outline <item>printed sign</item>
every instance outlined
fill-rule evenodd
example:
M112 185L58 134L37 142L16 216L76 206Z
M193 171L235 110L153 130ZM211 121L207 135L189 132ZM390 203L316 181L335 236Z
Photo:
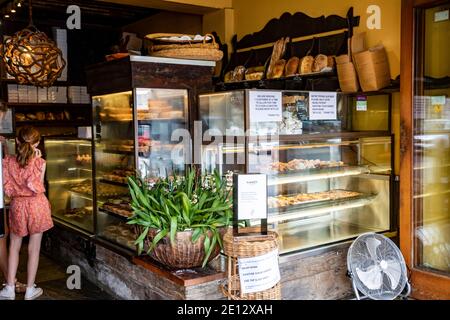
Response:
M238 220L257 219L267 219L267 176L263 174L250 174L246 175L237 175L237 216Z
M356 110L359 111L367 111L367 96L362 95L358 95L356 101Z
M310 120L337 120L337 92L310 92L309 116Z
M265 122L282 122L282 92L255 91L249 91L249 104L250 118L252 123Z
M278 250L275 250L260 256L248 258L238 258L239 274L242 294L258 292L269 289L276 285L280 280L280 274L278 260Z

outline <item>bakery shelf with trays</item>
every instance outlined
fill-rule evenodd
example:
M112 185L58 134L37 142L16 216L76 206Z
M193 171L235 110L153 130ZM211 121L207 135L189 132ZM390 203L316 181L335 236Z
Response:
M249 89L228 92L200 95L199 114L204 130L224 132L225 136L217 137L213 144L204 144L202 150L202 170L209 172L216 169L224 174L230 171L241 173L265 173L268 177L268 190L269 226L279 232L281 241L281 252L286 254L320 245L326 245L350 239L365 231L385 232L392 231L394 224L392 216L393 208L393 136L390 131L390 107L388 100L383 109L378 105L372 106L369 102L367 112L357 115L360 120L365 115L367 124L365 129L359 121L355 125L355 107L346 95L338 95L337 119L328 121L309 121L306 103L290 103L298 98L302 101L307 92L281 91L283 99L283 120L290 116L297 117L293 123L303 130L293 130L280 123L269 123L264 126L255 125L249 111ZM372 108L376 109L378 117L373 117ZM248 137L238 131L249 132ZM369 120L378 124L374 127Z

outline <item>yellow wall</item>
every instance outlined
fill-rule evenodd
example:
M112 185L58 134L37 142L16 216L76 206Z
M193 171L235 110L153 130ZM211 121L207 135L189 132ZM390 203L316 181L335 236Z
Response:
M447 62L450 55L450 49L449 45L450 41L450 20L434 22L434 14L444 8L442 7L426 10L426 20L427 22L425 30L426 34L425 37L426 41L425 46L425 57L426 61L425 66L425 75L440 78L450 75L450 63Z
M367 46L373 46L381 43L386 47L388 54L391 67L391 77L394 78L400 73L400 34L401 0L233 0L233 7L235 14L235 20L234 24L235 32L240 39L247 34L259 31L271 19L278 18L285 12L295 13L296 12L303 12L313 17L317 17L323 15L327 16L332 14L336 14L340 16L345 16L349 8L353 6L355 15L361 16L361 23L356 32L368 31L367 36ZM381 30L367 30L366 23L368 15L366 12L368 5L378 5L381 9Z

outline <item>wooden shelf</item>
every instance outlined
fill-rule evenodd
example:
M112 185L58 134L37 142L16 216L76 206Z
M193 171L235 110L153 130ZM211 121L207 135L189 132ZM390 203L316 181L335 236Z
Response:
M53 127L74 127L87 126L91 126L91 122L84 120L77 120L73 121L67 120L51 120L47 121L47 120L43 121L35 120L31 120L29 121L16 121L16 126L21 126L30 125L38 127L38 126Z
M62 103L7 103L8 106L16 108L24 107L29 108L80 108L91 108L91 104L82 104Z

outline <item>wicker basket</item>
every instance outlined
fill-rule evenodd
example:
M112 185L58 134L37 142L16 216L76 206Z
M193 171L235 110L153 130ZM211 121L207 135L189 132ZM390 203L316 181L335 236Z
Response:
M249 237L245 237L237 238L233 237L232 229L225 234L223 241L224 251L228 258L228 264L227 268L228 276L228 280L226 284L221 286L221 290L225 296L232 300L281 300L281 287L280 282L268 290L252 293L242 294L240 288L240 281L238 269L238 258L245 258L263 255L272 251L278 249L278 235L274 232L268 232L268 235L261 235ZM242 232L255 232L259 230L256 228L247 228L242 230Z
M218 44L217 44L213 35L207 34L209 35L205 35L203 42L199 43L195 42L187 42L183 44L176 43L168 44L152 44L149 48L149 55L153 56L162 57L174 58L187 59L202 60L219 61L223 58L223 52L219 48ZM207 36L211 37L212 41L211 43L208 43L206 39Z

